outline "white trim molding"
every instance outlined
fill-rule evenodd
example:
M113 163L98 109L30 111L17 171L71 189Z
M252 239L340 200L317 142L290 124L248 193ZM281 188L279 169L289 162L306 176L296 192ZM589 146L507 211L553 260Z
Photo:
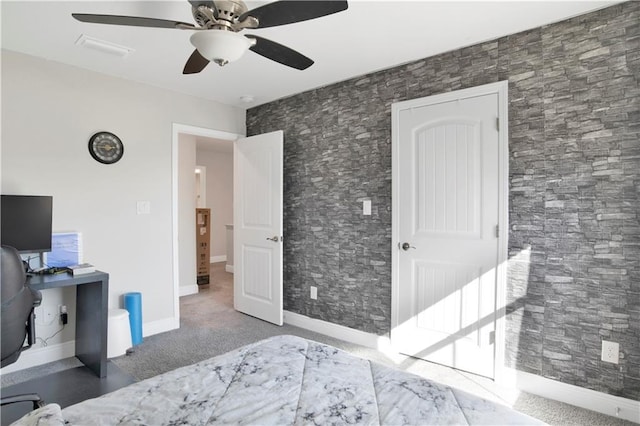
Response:
M75 340L69 341L57 344L51 344L45 347L34 347L21 353L19 359L14 363L5 367L0 370L1 374L5 374L29 368L75 356Z
M390 339L386 336L380 336L325 321L311 318L307 316L284 310L283 315L283 319L285 323L328 336L356 344L375 349L387 351L390 346Z
M213 263L226 262L227 258L227 256L225 255L219 255L217 256L211 256L210 259L210 263Z
M146 337L180 328L179 320L177 321L174 317L170 317L165 319L149 322L143 323L143 337Z
M636 401L557 381L533 374L508 368L503 368L504 375L502 385L512 386L522 391L540 396L611 416L634 422L640 423L640 401Z
M181 297L199 293L199 288L197 284L193 284L193 285L180 286L179 289L179 296Z

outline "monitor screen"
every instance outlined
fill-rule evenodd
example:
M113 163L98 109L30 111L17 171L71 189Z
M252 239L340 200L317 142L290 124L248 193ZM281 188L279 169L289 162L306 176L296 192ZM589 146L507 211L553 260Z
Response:
M39 253L51 251L52 243L52 196L2 195L0 201L0 218L1 222L0 237L2 245L12 246L22 253Z

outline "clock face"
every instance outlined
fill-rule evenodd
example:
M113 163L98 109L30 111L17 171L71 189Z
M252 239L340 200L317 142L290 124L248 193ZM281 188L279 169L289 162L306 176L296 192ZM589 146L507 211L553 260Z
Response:
M122 141L115 135L109 132L98 132L91 137L89 141L88 148L91 155L95 160L104 164L112 164L120 160L123 156L124 148Z

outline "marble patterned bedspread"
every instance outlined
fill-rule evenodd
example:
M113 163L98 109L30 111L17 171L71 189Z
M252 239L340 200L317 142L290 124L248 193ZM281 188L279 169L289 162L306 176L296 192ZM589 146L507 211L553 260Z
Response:
M461 391L435 383L415 375L384 366L356 357L334 347L292 336L277 336L238 349L225 354L136 383L104 396L77 404L62 410L63 418L71 425L205 425L209 424L288 425L326 425L333 424L382 425L503 424L513 425L542 423L507 407L486 401Z

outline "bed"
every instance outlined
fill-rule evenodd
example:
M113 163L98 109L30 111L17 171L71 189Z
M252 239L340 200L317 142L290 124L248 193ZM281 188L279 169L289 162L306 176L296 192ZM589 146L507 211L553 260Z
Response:
M418 376L365 360L333 347L294 336L275 336L190 366L183 367L131 385L101 397L88 400L61 410L53 403L24 417L19 424L116 425L144 424L149 425L204 425L209 424L308 425L347 424L378 425L505 424L514 425L543 423L507 407L484 400L460 390L441 385Z

